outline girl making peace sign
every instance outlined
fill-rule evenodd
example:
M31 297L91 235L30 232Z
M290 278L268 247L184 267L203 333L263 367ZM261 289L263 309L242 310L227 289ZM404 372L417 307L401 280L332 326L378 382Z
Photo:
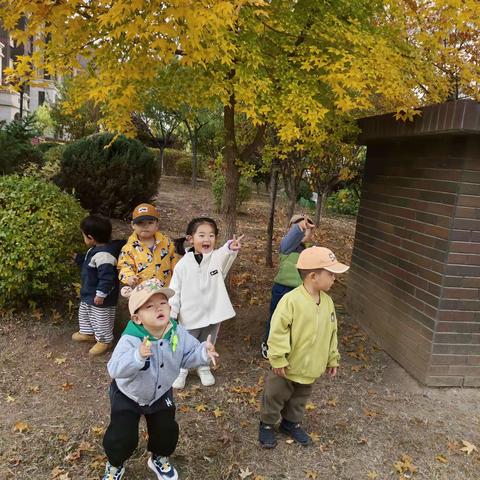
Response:
M185 254L177 264L169 287L175 291L174 297L170 299L172 318L178 319L179 323L201 342L205 341L210 334L213 345L215 344L221 322L235 316L235 312L228 295L224 280L241 247L242 236L233 238L220 248L215 250L215 245L218 234L218 228L216 223L212 218L200 217L192 220L187 227L188 234L186 240L192 244L193 248ZM215 380L208 366L202 366L197 369L202 385L209 386L214 384ZM182 368L178 377L173 384L174 388L180 389L184 388L188 370Z

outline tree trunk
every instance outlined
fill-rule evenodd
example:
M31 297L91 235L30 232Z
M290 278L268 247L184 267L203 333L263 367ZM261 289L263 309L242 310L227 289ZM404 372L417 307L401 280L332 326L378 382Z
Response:
M231 239L236 232L237 204L237 197L240 177L240 173L236 163L237 152L235 138L234 105L234 95L232 94L230 98L230 103L224 107L224 119L225 147L223 157L225 169L224 171L225 181L225 186L222 205L225 218L225 222L226 226L225 235L227 239Z
M295 188L292 188L290 192L291 196L288 201L287 212L287 225L293 214L294 216L296 205L297 193L298 193Z
M327 186L322 187L318 186L317 189L317 199L315 215L315 225L318 227L324 215L326 206L326 201L328 194L329 190Z
M270 209L268 225L267 230L266 253L266 265L269 267L273 267L273 250L272 246L273 242L273 234L274 226L275 210L277 193L278 181L278 171L272 163L272 169L270 187Z
M160 145L160 177L162 177L164 173L164 152L165 148L163 144L161 147Z
M197 141L198 133L196 129L195 129L192 136L191 140L192 144L192 169L191 186L196 189L197 183L197 173L198 169L197 152Z

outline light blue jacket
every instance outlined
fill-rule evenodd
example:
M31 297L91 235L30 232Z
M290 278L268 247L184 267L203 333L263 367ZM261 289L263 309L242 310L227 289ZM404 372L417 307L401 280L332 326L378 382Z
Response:
M142 336L131 335L127 332L133 328L130 322L125 332L118 343L107 366L111 378L115 380L121 392L140 405L151 405L169 390L179 374L180 368L193 368L203 365L207 365L209 360L205 346L205 342L201 343L191 335L181 326L172 321L173 327L167 336L161 339L152 340L151 346L152 354L147 360L140 357L139 347L143 340Z

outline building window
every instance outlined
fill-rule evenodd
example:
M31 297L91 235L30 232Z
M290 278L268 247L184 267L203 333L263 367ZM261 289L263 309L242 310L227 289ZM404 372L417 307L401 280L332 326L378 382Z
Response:
M45 102L45 92L43 91L39 91L38 94L38 105L40 106L44 104Z

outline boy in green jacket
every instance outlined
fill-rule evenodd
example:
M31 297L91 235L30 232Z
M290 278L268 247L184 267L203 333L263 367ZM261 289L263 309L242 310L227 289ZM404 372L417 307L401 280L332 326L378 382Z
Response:
M339 262L331 250L321 247L310 247L301 252L296 266L304 283L285 295L279 303L273 315L268 340L268 356L272 369L266 377L263 395L259 433L259 444L265 448L274 448L276 444L274 425L281 418L279 431L288 435L301 445L307 445L311 443L310 437L300 426L305 410L305 406L311 393L313 382L326 371L332 378L336 376L339 359L337 344L337 322L333 301L327 293L335 281L335 274L346 272L349 267Z

